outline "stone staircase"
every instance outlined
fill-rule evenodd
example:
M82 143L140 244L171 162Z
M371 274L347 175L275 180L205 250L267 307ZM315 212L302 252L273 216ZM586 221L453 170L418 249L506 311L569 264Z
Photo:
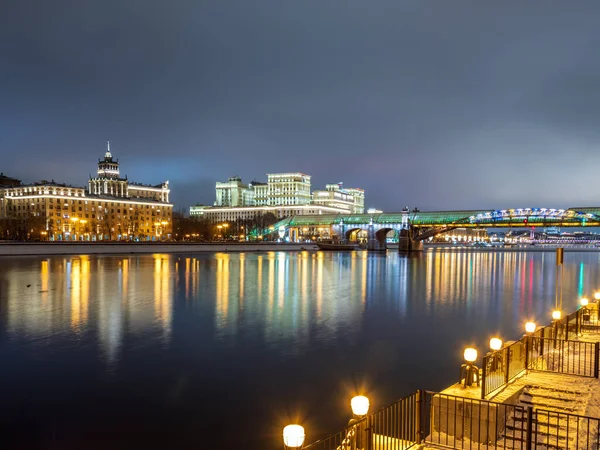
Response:
M580 430L585 430L584 423L579 423L580 419L570 415L585 415L585 400L590 396L586 385L579 386L575 382L567 389L560 387L553 387L534 384L529 384L524 387L519 397L517 404L520 408L516 408L512 417L508 422L502 439L503 447L510 449L526 449L527 408L532 406L534 413L532 424L532 430L536 437L536 448L543 449L576 449L581 447L576 440L576 433Z

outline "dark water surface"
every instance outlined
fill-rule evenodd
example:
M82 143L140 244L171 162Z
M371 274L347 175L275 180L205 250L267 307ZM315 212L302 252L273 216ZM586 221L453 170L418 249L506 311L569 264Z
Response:
M281 448L281 428L296 419L305 425L308 443L343 426L350 416L349 399L359 391L370 397L373 410L419 388L439 390L457 380L463 347L470 344L486 350L488 339L495 333L506 339L518 338L527 319L548 323L554 302L555 255L551 253L432 250L408 258L396 254L340 253L295 253L40 257L0 258L0 448L89 449L166 448ZM565 254L564 285L565 310L574 310L579 296L599 288L600 253L569 253Z

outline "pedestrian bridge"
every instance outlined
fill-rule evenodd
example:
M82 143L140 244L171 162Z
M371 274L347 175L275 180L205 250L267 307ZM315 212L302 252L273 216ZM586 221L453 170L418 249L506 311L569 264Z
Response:
M348 214L296 215L280 221L274 226L281 236L295 242L316 234L320 236L329 236L333 239L342 242L351 241L358 231L366 230L368 248L374 250L384 250L387 233L396 230L399 236L400 250L418 249L424 239L458 228L492 228L496 227L509 228L540 227L600 227L600 207L580 207L566 209L540 208L523 208L499 210L473 210L425 212L405 209L397 213Z

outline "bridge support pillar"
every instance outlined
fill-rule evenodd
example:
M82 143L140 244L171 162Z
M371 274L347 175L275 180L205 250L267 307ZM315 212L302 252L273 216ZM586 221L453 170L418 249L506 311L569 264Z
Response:
M385 244L381 244L376 238L374 239L369 239L367 243L367 250L372 251L386 251L387 247Z
M387 247L385 241L382 243L377 239L376 233L374 229L374 225L370 223L368 230L367 250L372 251L386 251Z
M404 253L416 251L423 251L423 245L422 241L417 240L412 237L410 230L402 229L404 230L400 230L398 244L398 250L400 253Z

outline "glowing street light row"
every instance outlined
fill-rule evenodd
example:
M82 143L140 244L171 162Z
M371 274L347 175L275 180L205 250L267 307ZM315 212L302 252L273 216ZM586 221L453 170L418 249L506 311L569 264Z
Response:
M300 424L290 424L283 428L283 434L284 448L288 450L294 450L301 449L304 443L305 437L305 430ZM370 405L369 399L365 396L356 396L351 399L351 408L355 417L359 420L368 414L368 412Z
M304 443L305 437L305 432L303 426L296 424L291 424L284 427L283 432L284 447L288 450L294 450L301 449ZM368 397L363 396L356 396L351 399L351 408L354 415L359 419L367 415L370 406ZM465 349L463 355L464 359L467 363L472 364L477 360L478 353L475 348L470 347ZM490 338L489 346L492 351L498 351L502 349L503 345L503 341L497 337ZM525 324L525 330L528 335L532 334L537 330L537 325L530 321ZM552 313L553 320L560 320L562 314L560 310L554 310ZM585 296L579 300L582 307L588 307L589 301ZM600 300L600 291L594 294L595 300Z

